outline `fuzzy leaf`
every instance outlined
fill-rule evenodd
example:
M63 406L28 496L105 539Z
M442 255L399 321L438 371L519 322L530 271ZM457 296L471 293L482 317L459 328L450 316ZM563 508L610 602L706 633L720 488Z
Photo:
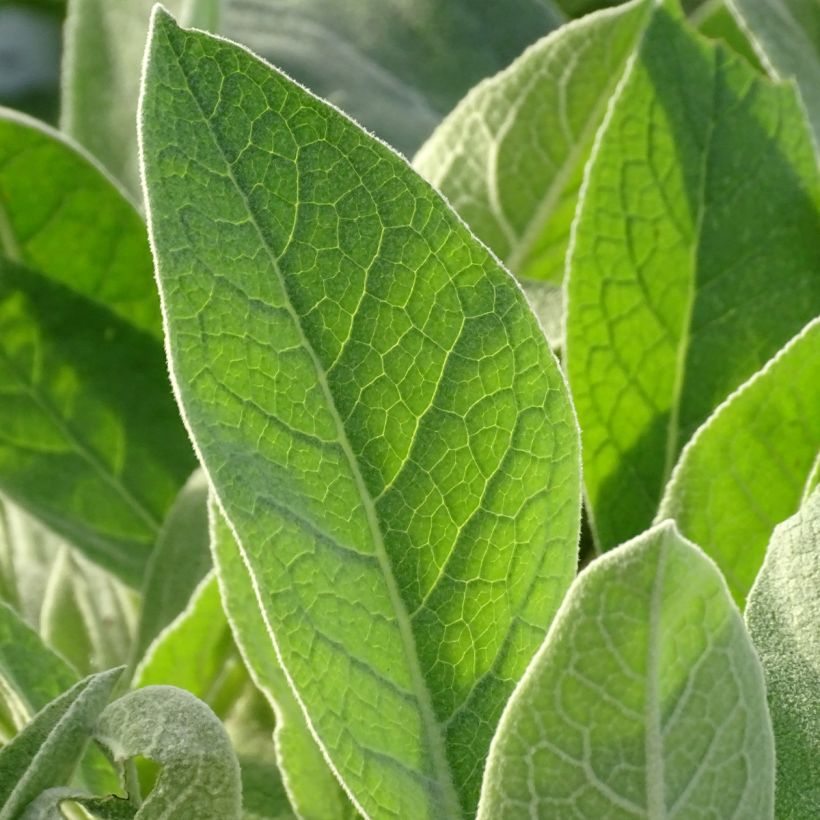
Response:
M340 114L243 49L206 35L182 30L162 11L155 13L142 98L142 142L150 217L169 335L169 356L181 407L218 499L239 537L276 650L328 755L368 814L452 817L475 809L485 751L503 704L539 643L575 569L579 503L577 429L562 376L520 289L431 188L396 155Z
M251 578L229 526L212 499L210 507L213 555L221 582L224 608L245 663L260 691L264 693L276 713L275 741L285 789L292 805L300 818L338 820L355 817L356 812L330 768L309 728L301 707L294 695L277 658L271 649L266 627L256 602Z
M820 311L820 179L812 140L793 87L773 85L721 45L709 43L689 30L671 2L656 8L635 59L613 100L589 163L569 257L565 360L584 438L584 473L593 530L601 547L610 548L643 530L654 518L664 486L684 444L721 401L753 374Z
M817 703L820 690L820 536L820 490L815 490L797 514L776 528L767 552L765 562L749 596L746 620L764 669L769 707L772 718L777 756L776 789L776 816L793 820L809 820L820 816L820 710Z
M66 783L76 767L97 720L103 710L122 671L118 668L91 676L79 682L40 711L21 733L0 750L0 820L14 820L26 805L45 790Z
M414 159L414 167L443 193L480 239L489 245L517 277L560 283L563 279L566 250L584 167L610 98L644 28L652 3L648 0L636 0L613 10L607 10L562 27L537 43L501 73L475 87L435 131Z
M674 518L684 536L696 541L718 563L736 599L742 603L763 563L767 545L776 524L794 513L799 507L820 447L820 318L811 323L758 373L727 399L705 423L684 450L664 494L658 518Z
M185 607L195 589L211 567L207 508L208 488L207 479L202 470L196 470L179 493L164 522L148 565L143 590L143 600L139 625L133 650L135 659L142 658L149 645L166 626L170 624Z
M138 756L155 761L162 768L153 787L135 815L135 820L150 820L157 817L172 817L176 820L238 820L241 816L241 783L239 767L229 739L220 721L206 705L188 692L171 686L151 686L129 693L108 706L102 714L94 738L105 747L113 760L121 765Z
M616 818L768 818L773 815L774 751L761 668L741 618L715 565L667 521L592 563L576 580L553 623L548 638L507 706L490 752L479 814L481 820L530 817Z

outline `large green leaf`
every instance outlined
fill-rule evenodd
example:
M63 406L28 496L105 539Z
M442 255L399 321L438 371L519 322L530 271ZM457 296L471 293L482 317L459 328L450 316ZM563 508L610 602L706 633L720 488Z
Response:
M700 544L720 566L735 597L742 603L764 560L767 545L775 525L797 511L820 448L820 319L814 321L757 374L729 397L705 423L683 451L664 494L657 519L674 518L683 534Z
M602 548L609 548L642 531L654 518L662 490L683 446L716 405L756 371L820 311L820 181L814 148L794 88L772 85L740 58L690 32L671 3L657 7L636 57L613 101L589 163L569 254L565 360L584 439L584 473L593 529Z
M103 713L95 730L95 739L105 747L114 761L122 766L138 756L153 760L162 767L156 782L136 813L135 820L151 820L162 817L172 817L176 820L238 820L241 816L241 783L239 767L229 739L220 721L203 702L184 690L169 686L151 686L129 693L109 705Z
M504 4L467 0L359 0L355 3L340 3L335 0L229 0L224 11L225 32L246 44L322 96L326 97L399 150L411 155L439 122L473 85L507 65L528 45L560 24L564 17L550 0L505 0Z
M133 649L133 659L139 660L160 631L172 622L185 607L199 583L211 567L207 510L208 488L207 478L202 470L196 470L182 489L163 523L158 539L146 571L140 620Z
M50 702L77 682L77 675L62 658L45 645L37 633L29 626L7 605L0 603L0 701L4 702L7 710L14 718L18 730Z
M132 584L138 584L164 515L193 466L192 454L169 390L158 340L134 328L104 308L57 283L0 257L0 376L3 398L0 408L0 490L83 550L87 555Z
M142 95L142 142L150 219L169 336L169 353L178 399L221 506L234 526L277 651L331 760L368 814L452 817L475 807L486 749L501 708L541 639L574 571L579 517L577 428L563 378L521 291L439 197L403 160L340 114L239 47L200 33L183 31L162 11L156 12Z
M66 783L80 760L86 744L121 672L121 668L93 675L77 683L68 691L42 709L15 739L0 750L0 820L14 820L26 805L45 790Z
M596 561L578 577L558 613L546 641L506 709L490 752L479 815L484 820L530 817L617 818L768 818L773 813L774 751L762 671L741 618L715 565L667 521Z
M529 49L508 68L472 90L430 137L414 160L414 168L440 189L479 237L494 250L514 274L522 278L562 282L570 230L584 168L610 98L647 21L652 0L636 0L617 9L601 12L560 28Z
M252 580L229 526L212 499L210 507L213 555L221 581L223 605L238 646L258 688L264 693L276 713L275 739L279 764L283 772L284 784L292 805L301 818L338 820L355 816L356 812L331 770L309 728L301 707L293 693L275 653L271 649L266 626L258 607Z
M729 6L741 25L747 32L761 60L775 77L784 78L795 77L816 138L820 144L820 4L814 0L728 0Z
M61 129L89 150L138 200L142 199L138 170L136 116L141 66L150 15L156 0L70 0L65 26L62 75ZM166 5L173 11L198 24L211 22L208 13L214 5L214 0L166 0ZM198 17L203 10L207 13L205 19Z
M769 706L772 717L777 757L776 786L776 816L793 820L809 820L820 816L820 676L820 512L820 490L816 490L797 514L776 528L768 549L764 565L750 593L745 619L764 668Z
M143 221L131 202L86 153L64 136L42 124L14 112L0 109L0 253L102 304L133 324L161 339L162 333L159 305L152 273L152 262Z

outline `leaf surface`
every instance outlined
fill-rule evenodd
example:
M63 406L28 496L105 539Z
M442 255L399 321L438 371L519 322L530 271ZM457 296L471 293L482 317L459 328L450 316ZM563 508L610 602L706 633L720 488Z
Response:
M231 0L224 10L225 33L255 50L321 96L327 98L409 157L439 122L473 85L507 65L530 43L560 25L564 18L551 0L507 0L503 3L476 3L471 0L361 0L354 4L340 4L334 0Z
M743 602L762 564L774 526L797 511L820 448L820 319L813 321L756 375L730 396L703 425L684 450L664 494L657 519L674 518L684 536L696 541L718 563L737 601Z
M765 561L750 594L746 615L747 624L764 669L769 707L772 719L777 757L776 788L776 817L809 820L820 815L820 711L817 704L820 687L820 517L820 490L815 490L798 513L777 527L768 548Z
M220 721L203 702L184 690L169 686L151 686L131 692L110 704L101 715L94 737L107 749L115 762L121 765L138 756L149 758L162 767L156 782L136 813L135 820L148 820L159 817L172 817L176 820L238 820L241 816L241 781L239 767L229 739Z
M65 136L34 120L12 111L0 109L0 253L11 261L18 262L108 308L127 321L161 339L162 333L161 318L153 275L153 266L143 221L133 204L89 156Z
M820 5L814 0L728 0L729 6L741 25L748 33L758 55L773 76L780 78L794 77L807 110L816 139L820 145Z
M40 711L21 733L0 750L0 820L14 820L25 806L46 789L63 784L68 780L77 765L98 718L103 710L122 671L118 668L91 676L79 682Z
M474 810L486 748L502 705L538 645L575 569L578 526L578 433L563 378L521 291L439 197L403 160L341 115L238 46L179 28L165 12L157 11L148 55L141 120L148 202L178 399L220 504L235 528L275 647L331 760L369 814L450 817Z
M610 548L643 530L654 518L663 488L683 446L716 406L758 370L820 311L820 180L814 148L794 88L772 85L740 58L688 30L672 3L657 6L636 56L613 101L589 163L569 254L565 362L584 437L584 474L593 530L601 548Z
M414 167L447 197L456 211L518 278L562 282L570 229L585 165L609 100L643 31L652 3L647 0L638 0L585 18L581 21L564 26L539 41L500 73L474 88L434 132L414 158Z
M276 713L275 743L285 788L296 813L303 818L353 818L356 812L328 764L307 723L301 707L293 693L280 664L271 649L266 627L258 607L251 577L244 563L235 538L213 498L210 509L213 554L221 585L224 610L246 665L260 691L264 693Z
M507 706L491 749L479 812L481 820L529 817L619 818L644 817L660 820L689 817L764 818L773 816L774 752L762 671L741 618L715 565L667 521L592 563L574 582L541 650Z
M198 469L191 476L179 493L163 524L146 571L141 613L133 653L134 659L141 659L152 640L185 608L195 589L211 567L207 508L208 488L207 479L203 471Z
M193 457L169 391L159 341L121 320L113 313L50 279L0 258L0 379L3 396L0 412L0 490L98 562L132 584L139 583L162 520L177 491L193 468Z
M18 719L16 728L20 728L50 702L77 682L77 675L63 659L44 644L39 635L29 626L6 604L0 604L0 699L6 702L9 709Z

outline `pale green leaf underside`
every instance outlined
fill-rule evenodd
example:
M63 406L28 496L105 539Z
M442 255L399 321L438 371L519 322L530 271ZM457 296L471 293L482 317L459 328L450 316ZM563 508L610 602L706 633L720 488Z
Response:
M164 13L156 14L140 113L148 202L178 398L216 494L238 535L281 657L325 749L364 808L373 815L454 817L475 807L486 748L503 704L541 639L574 570L578 521L578 434L563 379L521 291L436 194L400 158L339 114L242 49L199 33L181 31Z
M12 742L0 750L0 820L15 820L24 807L44 790L67 782L81 757L86 744L121 672L121 668L90 676L76 684L68 691L47 705Z
M95 732L95 739L106 748L114 761L121 765L138 755L155 761L162 768L153 787L136 813L135 820L151 820L162 817L177 820L238 820L241 816L241 783L239 766L229 739L221 722L205 704L188 692L171 686L151 686L129 693L108 706L102 714Z
M467 0L358 0L354 3L340 3L335 0L227 0L224 12L224 31L231 37L246 44L319 95L333 102L391 145L410 156L443 118L473 85L507 65L528 45L557 26L565 19L551 0L506 0L502 3Z
M809 116L816 139L820 142L820 4L813 0L728 0L729 5L742 27L746 29L760 58L774 76L782 78L794 77L796 81Z
M193 457L169 390L159 342L106 309L46 277L0 258L0 487L6 495L98 562L132 585L138 584L166 511L193 466Z
M208 484L204 471L197 469L180 491L163 524L146 570L139 626L133 648L133 658L139 661L152 641L185 607L194 591L211 566L207 510Z
M18 730L52 700L71 687L77 680L77 675L62 658L45 645L39 635L30 627L7 605L0 603L0 701L5 702L7 709L18 719L17 726Z
M750 593L746 621L764 669L769 707L772 717L777 757L776 788L776 815L791 820L809 820L820 816L820 708L820 578L820 490L815 490L797 514L777 527L768 548L764 565Z
M478 816L484 820L518 820L523 817L624 818L714 818L743 820L773 816L774 752L761 668L739 614L716 567L695 546L681 538L672 523L667 521L594 562L575 582L556 617L546 642L507 706L491 750Z
M415 169L438 187L479 238L488 244L517 277L562 282L568 241L584 167L592 149L593 138L605 114L607 103L642 32L652 2L637 0L613 10L608 10L560 28L530 48L507 69L473 89L435 131L413 160Z
M657 519L674 518L683 534L697 543L718 563L737 601L743 602L761 566L773 528L799 508L806 484L820 450L820 320L815 320L770 362L717 409L684 450L664 494Z
M671 4L661 4L654 13L636 57L612 103L589 164L570 249L565 360L584 438L584 473L594 531L601 547L610 548L643 530L654 517L662 491L682 447L715 407L757 370L820 312L820 181L812 140L793 87L774 86L738 57L688 31Z
M72 142L43 124L12 111L0 109L0 253L12 261L18 262L110 309L120 317L160 339L162 335L161 318L144 223L134 206L96 164ZM130 127L134 130L133 116Z
M266 627L258 607L252 581L229 526L213 500L210 505L213 556L221 583L224 608L236 641L247 667L259 689L264 693L276 713L275 740L278 760L286 790L292 805L299 816L308 820L323 818L339 820L356 816L356 812L330 768L308 726L301 707L295 698L276 655L272 650Z

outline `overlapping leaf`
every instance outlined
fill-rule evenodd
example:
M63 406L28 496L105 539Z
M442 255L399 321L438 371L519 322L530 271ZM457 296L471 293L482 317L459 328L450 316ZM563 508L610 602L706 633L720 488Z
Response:
M386 147L242 49L206 35L180 30L165 13L156 13L143 93L142 140L149 209L170 340L169 349L179 400L218 498L236 531L282 662L330 759L370 815L458 816L475 806L485 752L502 705L541 639L574 570L578 521L577 430L563 379L520 290L435 193Z
M517 820L522 817L625 818L683 818L687 817L760 818L772 817L774 750L761 668L742 620L716 567L667 521L594 562L574 583L539 654L507 706L491 749L479 813L481 820Z
M600 545L607 549L643 530L654 517L663 488L684 444L717 404L753 374L820 311L820 179L812 140L794 88L769 84L740 58L688 31L671 3L656 9L634 61L612 103L589 164L570 251L565 359L584 437L585 477L593 527Z
M799 507L820 447L820 320L815 320L758 373L717 409L684 450L664 494L658 518L674 518L683 534L695 541L719 564L737 601L743 602L764 560L767 545L775 525L794 513Z
M765 672L768 702L772 718L777 756L776 779L776 816L796 820L809 820L820 815L820 711L817 706L820 689L820 514L820 489L811 495L798 513L776 528L768 549L764 565L752 589L746 613L746 620Z

